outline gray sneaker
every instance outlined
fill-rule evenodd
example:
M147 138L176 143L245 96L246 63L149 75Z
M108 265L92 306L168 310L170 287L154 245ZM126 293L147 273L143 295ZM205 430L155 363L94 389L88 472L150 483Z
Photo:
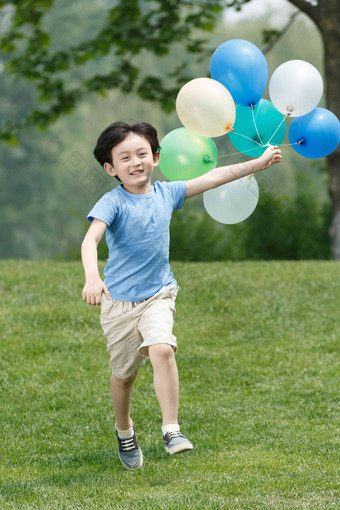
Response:
M126 468L130 470L137 469L143 465L143 457L142 452L138 444L136 435L134 429L133 431L134 433L132 437L125 439L121 439L118 435L118 433L116 429L117 441L118 439L119 450L118 454L121 461Z
M165 449L168 453L172 454L179 453L184 451L193 449L193 445L182 433L178 431L168 432L163 436L163 438Z

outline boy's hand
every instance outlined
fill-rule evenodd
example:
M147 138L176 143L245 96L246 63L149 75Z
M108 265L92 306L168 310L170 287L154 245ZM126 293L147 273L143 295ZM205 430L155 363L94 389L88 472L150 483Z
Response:
M82 292L82 296L83 300L87 302L88 304L93 305L100 306L101 302L101 295L103 291L107 299L111 299L109 292L106 286L99 277L99 279L86 281L85 285Z
M278 146L269 146L263 154L259 158L259 160L261 164L261 169L265 169L269 168L272 164L278 163L282 161L281 151Z

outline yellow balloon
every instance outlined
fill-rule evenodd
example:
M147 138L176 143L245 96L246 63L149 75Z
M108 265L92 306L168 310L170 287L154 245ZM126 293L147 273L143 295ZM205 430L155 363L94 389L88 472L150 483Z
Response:
M208 78L196 78L185 84L179 91L176 101L176 108L178 116L183 125L193 132L201 136L210 137L217 137L226 134L232 127L235 121L236 114L235 103L229 91L218 81Z

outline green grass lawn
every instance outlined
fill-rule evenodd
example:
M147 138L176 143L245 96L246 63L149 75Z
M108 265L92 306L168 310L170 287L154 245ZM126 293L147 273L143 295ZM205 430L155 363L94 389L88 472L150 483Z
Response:
M2 260L0 264L1 278L1 389L0 430L1 436L0 509L274 509L323 509L340 508L339 481L339 378L340 264L328 262L173 263L172 267L179 284L175 330L179 346L177 359L180 375L180 421L182 430L194 443L194 450L173 458L166 453L162 445L160 412L153 388L151 366L149 362L141 370L135 384L132 413L144 458L144 467L136 472L126 471L118 459L114 434L114 419L109 391L110 372L105 338L98 323L99 309L82 302L83 272L81 263L13 261Z

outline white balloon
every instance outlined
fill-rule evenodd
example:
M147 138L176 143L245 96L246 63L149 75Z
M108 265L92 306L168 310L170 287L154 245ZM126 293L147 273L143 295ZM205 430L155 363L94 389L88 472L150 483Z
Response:
M251 175L239 179L222 185L218 187L207 191L203 193L203 202L206 210L211 217L220 223L229 224L235 224L243 221L249 217L253 212L257 205L259 197L259 189L255 177Z
M218 81L208 78L196 78L186 83L179 91L176 101L176 108L178 116L183 125L193 132L201 136L210 137L217 137L226 134L232 127L235 121L236 113L235 103L229 91Z
M282 113L294 117L298 117L307 114L317 106L322 96L323 90L323 81L321 76L317 69L311 64L305 61L299 60L292 60L284 63L277 68L272 75L269 84L269 92L270 98L275 107Z

